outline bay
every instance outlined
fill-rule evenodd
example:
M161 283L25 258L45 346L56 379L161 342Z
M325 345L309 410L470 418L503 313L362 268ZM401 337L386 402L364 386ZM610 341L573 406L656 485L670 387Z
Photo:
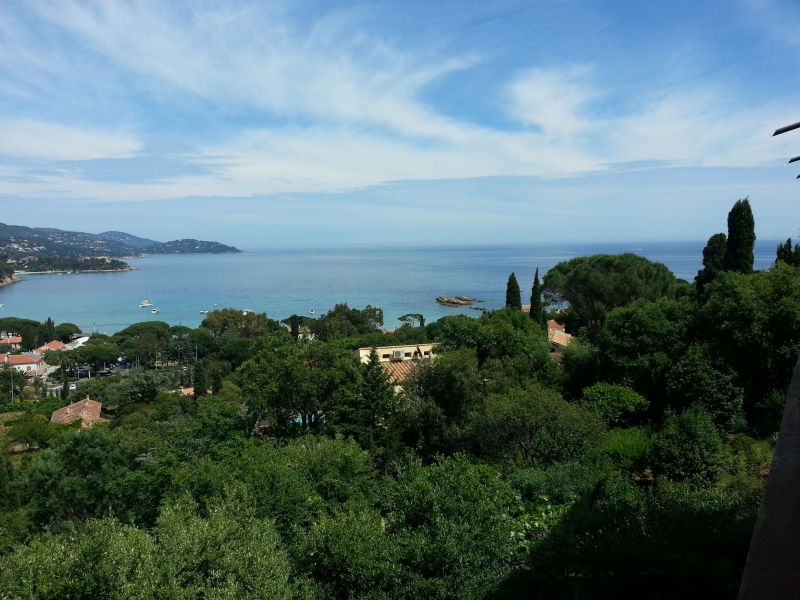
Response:
M279 249L253 250L240 254L148 256L127 261L136 269L130 272L26 275L23 282L0 289L0 316L16 316L42 321L50 316L57 322L74 322L84 331L112 333L138 321L158 320L195 327L204 319L200 311L228 307L266 312L271 318L282 319L294 314L319 316L341 301L360 308L368 304L384 308L386 329L399 326L398 317L407 313L423 313L428 321L450 314L479 315L475 309L443 307L434 301L437 295L468 295L485 301L475 306L498 308L504 303L506 278L514 270L522 289L523 302L527 303L534 270L537 266L542 274L559 262L584 254L633 252L666 265L680 278L692 280L701 265L704 242L622 242L597 244L558 244L446 247ZM766 269L773 263L777 241L757 241L755 268ZM140 301L147 297L160 312L137 308Z

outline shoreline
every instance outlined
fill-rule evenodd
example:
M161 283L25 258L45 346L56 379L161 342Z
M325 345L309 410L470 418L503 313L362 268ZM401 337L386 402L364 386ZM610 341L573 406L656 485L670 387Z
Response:
M136 270L132 267L126 267L128 268L112 269L97 269L75 270L59 270L37 271L16 271L23 275L37 275L60 274L69 274L92 273L104 273L127 272Z
M16 273L9 278L5 278L0 281L0 288L12 285L21 282L22 280L21 278L17 277Z

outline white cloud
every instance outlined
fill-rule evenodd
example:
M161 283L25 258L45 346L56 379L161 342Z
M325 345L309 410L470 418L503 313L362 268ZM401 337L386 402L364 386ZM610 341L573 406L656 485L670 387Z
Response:
M590 103L598 94L583 81L589 69L570 66L556 69L533 69L523 72L511 84L508 89L510 114L523 124L541 129L548 138L560 138L579 134L588 128L589 122L587 115Z
M22 158L77 161L104 158L120 158L131 157L141 148L141 144L136 137L126 133L118 133L103 131L93 131L59 124L31 120L22 119L0 121L0 155Z

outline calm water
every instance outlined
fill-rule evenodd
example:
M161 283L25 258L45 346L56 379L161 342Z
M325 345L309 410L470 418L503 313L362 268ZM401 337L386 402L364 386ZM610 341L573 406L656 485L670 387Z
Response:
M450 314L480 314L471 309L442 307L435 302L435 296L463 294L486 300L477 306L493 308L503 305L508 274L515 270L523 292L523 302L527 302L534 269L538 266L541 274L558 262L577 256L603 252L610 253L633 252L667 265L680 278L692 280L700 266L703 242L598 244L448 247L444 248L279 250L253 251L235 255L199 255L153 256L129 260L135 271L119 273L28 275L22 283L0 289L1 315L75 323L85 331L114 332L136 322L153 319L196 327L203 318L199 311L223 307L251 309L281 320L294 313L320 315L340 301L359 308L369 304L383 307L387 329L397 326L397 317L410 312L422 312L429 321ZM766 268L773 263L777 241L762 241L756 245L756 268ZM147 297L161 310L157 316L137 304Z

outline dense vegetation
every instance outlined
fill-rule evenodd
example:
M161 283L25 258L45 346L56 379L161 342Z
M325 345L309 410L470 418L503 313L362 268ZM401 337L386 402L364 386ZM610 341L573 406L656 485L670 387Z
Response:
M722 266L701 292L670 278L660 266L631 255L570 260L544 276L549 293L566 296L571 306L549 316L566 321L579 338L554 361L540 315L509 307L477 317L447 317L423 326L415 314L395 333L383 334L381 309L338 306L318 319L291 318L294 332L263 315L217 310L195 329L154 322L136 324L112 336L93 336L85 347L47 361L104 362L119 356L141 367L125 377L96 378L78 387L68 400L90 396L102 402L110 422L86 430L49 424L46 417L64 400L16 401L3 430L4 447L20 443L28 451L0 457L0 592L11 598L530 598L678 597L729 598L735 594L769 463L785 391L800 345L800 268L780 262L764 273ZM360 364L354 348L424 341L438 342L437 358L420 362L397 395L376 358ZM194 397L173 392L178 385L193 383ZM588 263L614 275L598 281ZM314 339L297 335L302 326L317 334ZM592 300L573 302L578 289Z
M118 271L131 269L128 264L121 260L102 257L78 258L44 257L30 260L24 262L20 269L25 271L46 272L50 271L57 272L113 271Z

